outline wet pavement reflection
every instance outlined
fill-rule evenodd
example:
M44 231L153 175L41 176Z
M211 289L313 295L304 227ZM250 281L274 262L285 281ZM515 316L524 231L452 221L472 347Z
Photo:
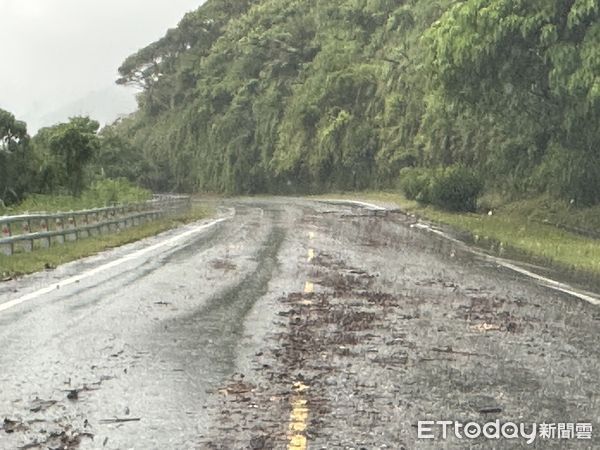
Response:
M551 290L476 254L452 241L415 227L416 219L397 212L370 210L348 204L330 204L294 199L236 199L224 201L222 211L235 210L235 215L176 244L125 262L95 276L0 313L0 448L176 449L292 448L296 445L312 448L441 448L416 439L414 424L420 419L475 419L488 418L574 421L599 419L597 376L600 365L600 314L595 306ZM177 231L60 268L0 286L0 304L77 273L93 269L182 231ZM449 442L445 448L464 448L464 444ZM560 448L551 441L543 448ZM485 449L486 441L474 443Z

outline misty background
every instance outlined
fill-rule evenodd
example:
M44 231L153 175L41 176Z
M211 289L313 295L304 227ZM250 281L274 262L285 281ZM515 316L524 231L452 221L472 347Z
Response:
M0 108L10 111L19 119L27 122L29 132L32 136L39 128L63 121L74 115L88 115L104 124L136 110L135 90L115 85L118 68L127 56L163 36L168 28L175 27L185 13L201 6L202 0L0 0L0 52L2 59L0 74Z

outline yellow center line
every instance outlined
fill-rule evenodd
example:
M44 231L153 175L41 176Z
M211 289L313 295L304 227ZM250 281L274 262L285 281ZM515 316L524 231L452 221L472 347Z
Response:
M301 382L294 383L294 395L291 401L292 410L290 415L287 450L307 450L307 441L306 432L308 424L309 410L307 401L303 393L309 388ZM304 293L314 293L314 284L306 280L304 288ZM315 252L313 248L308 248L308 262L311 262L315 257ZM315 236L314 232L309 232L308 235L311 241ZM310 300L305 300L310 303Z
M304 289L304 293L314 293L314 285L312 282L308 281L306 281Z
M307 405L307 401L304 397L303 392L309 388L303 383L299 382L294 385L295 394L292 400L292 411L290 415L290 420L288 437L289 437L287 450L307 450L307 438L305 434L307 428L309 412Z

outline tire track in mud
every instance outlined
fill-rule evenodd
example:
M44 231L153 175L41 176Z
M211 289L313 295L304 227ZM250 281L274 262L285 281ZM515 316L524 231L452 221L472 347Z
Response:
M207 359L206 364L220 374L230 373L234 368L236 353L236 347L243 333L243 326L245 318L257 300L261 298L267 291L269 283L277 266L277 256L280 248L285 238L285 231L281 228L275 226L267 236L264 243L256 256L257 266L255 270L248 274L236 285L219 294L210 300L208 304L189 316L176 319L166 326L177 331L181 342L189 342L192 347L204 349L203 353ZM227 260L217 260L212 264L220 265L227 269Z

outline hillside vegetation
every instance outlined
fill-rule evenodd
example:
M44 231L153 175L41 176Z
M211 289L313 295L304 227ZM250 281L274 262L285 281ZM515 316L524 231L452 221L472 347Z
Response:
M80 196L94 182L110 179L125 179L155 191L205 191L232 194L257 193L315 193L334 190L401 189L408 198L455 210L473 210L482 194L501 203L532 198L555 198L575 208L600 204L600 5L596 0L208 0L163 37L127 58L119 69L119 83L141 87L138 112L98 132L98 121L80 116L28 136L26 124L0 109L0 200L7 205L18 203L33 193Z
M87 117L73 117L68 122L41 129L33 138L28 135L26 123L16 119L11 113L0 109L0 215L37 211L50 211L80 209L102 206L117 203L129 203L148 199L152 193L133 184L137 170L134 155L127 146L126 140L120 139L109 128L98 134L99 123ZM111 172L112 180L107 176L106 171Z
M512 199L544 192L570 199L582 206L600 202L600 118L600 6L596 0L255 0L210 0L186 17L163 38L129 57L120 68L121 82L141 85L140 111L118 124L112 132L129 142L131 152L138 152L144 162L135 176L146 185L158 190L203 190L229 193L294 192L395 187L403 168L466 166L486 188Z

